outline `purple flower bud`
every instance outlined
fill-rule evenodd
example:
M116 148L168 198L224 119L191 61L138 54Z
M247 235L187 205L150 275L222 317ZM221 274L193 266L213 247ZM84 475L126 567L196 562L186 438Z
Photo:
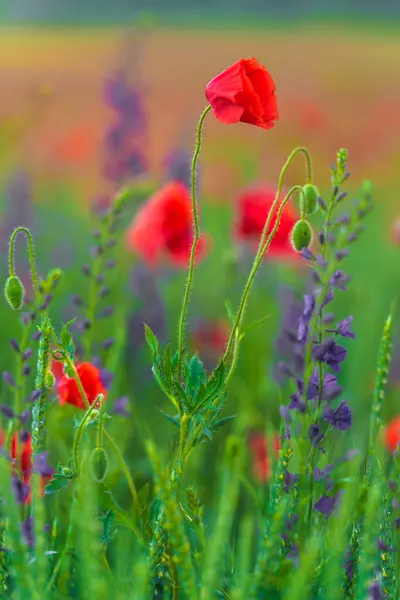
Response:
M325 450L319 445L323 437L320 426L316 424L312 424L309 429L309 436L312 446L316 447L317 448L323 452L325 452Z
M322 211L325 212L327 211L327 206L322 197L318 197L318 203Z
M25 361L27 360L32 356L33 352L32 348L27 348L23 353L22 357L23 361Z
M116 244L117 243L115 239L109 239L106 244L109 248L114 247ZM110 233L113 233L110 230L109 228Z
M344 182L351 176L351 172L346 172L344 176L343 177L342 182Z
M81 269L84 276L89 277L91 272L88 266L84 265L83 265Z
M27 424L30 420L31 416L31 412L28 408L21 413L19 417L21 424Z
M392 492L396 492L397 488L397 483L395 481L391 480L389 480L388 485L390 491Z
M379 538L378 537L377 543L377 549L385 552L389 552L391 553L395 552L395 549L387 544L385 541Z
M16 384L16 383L11 373L4 371L3 374L3 379L5 383L11 387L17 387Z
M108 339L104 341L103 346L104 349L107 350L111 348L114 344L115 343L115 339L113 338L108 338Z
M20 351L19 345L17 341L15 339L11 339L10 342L11 348L17 353L21 352Z
M76 294L75 294L71 296L71 301L74 306L81 306L83 305L83 301L82 297Z
M345 213L336 219L335 223L338 224L349 224L350 222L350 215L347 213Z
M26 327L30 322L31 321L30 317L30 313L26 312L24 312L21 317L22 324Z
M11 407L2 404L1 406L0 404L0 411L5 417L10 419L14 418L15 414Z
M34 390L30 395L28 399L31 402L36 402L40 397L42 393L42 391L40 390Z
M345 191L343 192L337 197L336 202L338 203L342 201L347 197L348 193Z
M340 262L342 260L349 255L349 250L347 249L342 249L344 250L340 250L335 253L336 260Z
M77 328L82 331L86 331L90 329L91 325L91 322L87 319L85 319L77 323Z
M325 241L325 236L323 232L319 232L318 235L318 240L320 244L320 245L324 245Z
M337 288L345 291L347 289L346 286L349 282L351 278L343 272L344 271L340 269L335 272L331 278L330 283L330 285Z
M337 195L339 191L339 188L336 184L333 188L333 195L336 196L337 196Z
M110 261L107 261L106 265L105 265L107 269L113 269L116 265L116 261L112 259L108 260Z
M109 295L111 291L109 287L105 286L104 286L100 289L99 293L99 297L103 299Z
M32 338L35 341L39 341L42 336L42 332L39 330L37 330L37 331L33 333Z
M335 320L335 314L331 312L332 313L326 313L323 317L323 322L324 324L328 324Z
M102 273L98 275L96 280L99 285L103 283L105 279L105 275Z
M357 234L353 232L354 233L349 234L347 238L347 242L350 243L351 243L357 240Z
M315 259L314 255L310 249L308 248L302 248L302 249L299 254L305 260L311 261Z
M94 230L92 233L93 237L97 239L100 239L101 237L101 232L98 230Z
M367 600L385 600L385 596L383 592L382 587L379 581L378 580L374 580L371 584L368 591L368 596Z
M105 308L100 312L99 317L100 318L106 318L114 314L114 307L112 306L110 306Z
M393 523L394 527L396 530L400 530L400 518L398 517L394 519Z
M22 369L22 373L24 377L28 377L29 376L31 372L31 368L30 365L26 364L25 364Z
M90 249L90 253L93 258L96 258L103 254L104 251L102 246L98 246L92 246Z

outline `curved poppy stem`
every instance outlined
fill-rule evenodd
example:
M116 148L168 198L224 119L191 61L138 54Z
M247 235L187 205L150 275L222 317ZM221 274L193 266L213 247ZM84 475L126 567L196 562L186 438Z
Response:
M279 208L274 226L266 241L265 240L272 217L272 212L278 202L274 202L267 219L266 227L264 229L265 234L258 251L248 278L240 303L233 327L230 334L225 352L222 359L225 363L231 352L234 343L239 343L240 337L238 334L243 317L247 301L254 279L264 257L268 250L278 228L284 208L290 197L295 191L299 191L304 194L302 186L296 184L287 193ZM237 359L237 350L235 347L235 359L233 362L227 378L229 379L232 374L232 368L235 364ZM278 186L277 198L279 199L280 191Z
M40 294L36 270L35 260L35 256L33 240L32 235L28 228L24 227L17 227L13 232L10 239L9 246L9 272L10 276L15 276L15 240L19 232L23 232L27 238L29 258L30 269L35 296L38 297Z
M192 204L194 231L193 243L191 248L189 268L183 301L179 320L178 333L178 363L177 368L178 380L181 381L182 371L183 348L184 340L184 331L187 309L194 271L195 254L199 238L199 231L197 207L196 188L195 175L196 177L196 167L201 148L202 134L202 130L205 118L211 109L209 104L203 112L199 120L197 130L196 145L192 160L191 171L191 186Z

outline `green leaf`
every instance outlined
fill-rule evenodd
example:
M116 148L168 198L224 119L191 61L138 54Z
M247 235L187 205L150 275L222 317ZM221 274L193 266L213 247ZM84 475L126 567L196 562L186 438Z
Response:
M222 418L216 421L210 426L211 430L213 433L217 431L221 428L226 424L230 422L237 417L235 416L237 415L233 415Z
M204 369L203 364L196 353L185 366L185 383L187 392L190 397L194 400L198 392L200 385L206 383L206 374Z
M58 471L53 474L52 478L45 488L45 494L48 495L54 493L63 488L67 486L69 482L77 477L78 475L77 473L68 467L63 467L59 465L58 467Z
M168 385L171 389L173 373L172 366L171 344L168 344L165 349L164 353L163 368L164 376L164 380Z
M196 399L195 407L194 409L196 412L205 408L208 404L208 408L213 401L224 393L225 375L225 366L222 360L218 366L213 372L207 382L205 388L204 393L198 395Z
M270 317L270 315L266 315L266 316L251 323L244 328L242 332L242 336L248 333L249 331L254 330L258 328L266 322Z
M226 300L225 302L225 306L227 314L228 317L232 324L234 323L235 318L230 301Z
M113 509L108 509L104 514L99 517L102 525L101 537L101 541L106 544L112 540L116 533L116 531L113 527L114 520L115 518L115 514Z
M161 409L157 407L159 411L168 421L174 425L175 425L179 430L180 426L179 414L178 414L174 416L168 414Z
M146 341L152 352L153 356L158 356L159 354L159 343L156 336L155 335L151 329L147 324L144 324Z

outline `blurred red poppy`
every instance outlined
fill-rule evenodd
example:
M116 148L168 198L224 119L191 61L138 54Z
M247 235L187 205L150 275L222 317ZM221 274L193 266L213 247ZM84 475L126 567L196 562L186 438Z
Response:
M103 394L106 399L107 392L102 382L99 369L87 361L76 365L77 371L83 387L90 405L95 401L99 394ZM65 374L59 380L57 386L57 391L59 396L60 404L68 403L81 408L86 408L77 384L74 379Z
M51 364L51 371L53 374L57 382L64 376L64 364L62 361L58 361L54 359L52 359Z
M388 424L384 431L384 441L385 445L390 452L395 452L397 448L400 441L400 415L391 420Z
M249 59L241 59L226 69L210 81L206 88L206 97L212 108L217 119L224 123L229 124L240 122L248 123L266 129L272 128L279 117L274 82L271 76L264 66L260 65L254 57Z
M26 487L23 490L23 501L28 505L31 501L31 486L32 464L32 447L31 438L30 434L24 442L18 442L19 433L15 433L12 438L11 443L10 455L13 462L13 472L22 476L22 480ZM51 475L41 475L41 494L44 495L44 488L51 479ZM0 430L0 447L3 447L5 442L5 435L3 430Z
M63 162L71 164L80 163L94 155L98 147L98 141L95 129L91 124L84 123L67 133L67 135L54 146L53 152L56 157Z
M158 265L162 257L166 257L173 265L186 267L188 265L193 237L193 222L191 198L186 186L179 181L172 181L163 187L144 203L135 216L131 225L127 232L127 245L134 252L140 254L145 261L152 266ZM202 235L197 246L197 258L202 257L207 248L209 239Z
M264 433L260 432L254 432L249 437L249 445L252 455L252 470L254 478L260 483L265 483L269 481L272 475L271 460L268 454L268 446L267 439ZM277 456L280 446L280 441L278 435L275 435L272 444L273 447Z
M276 193L276 189L266 184L259 184L242 192L238 199L237 208L237 219L235 227L235 234L238 240L249 243L255 248L257 248L267 217L275 198ZM298 259L298 253L294 251L290 241L290 232L299 218L291 206L287 204L284 209L281 218L280 223L266 255L267 258L289 258ZM278 207L275 210L268 233L271 232L275 224Z
M208 322L203 321L196 324L192 331L191 338L192 344L197 352L201 355L214 357L222 355L225 349L229 336L230 330L229 325L225 320L221 319L216 321Z

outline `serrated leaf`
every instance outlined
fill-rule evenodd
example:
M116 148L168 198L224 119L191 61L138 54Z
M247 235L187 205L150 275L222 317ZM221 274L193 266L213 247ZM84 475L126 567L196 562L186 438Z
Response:
M179 415L172 416L162 410L163 409L158 408L159 412L171 423L177 427L179 430L180 426Z
M48 495L54 493L68 485L70 481L76 477L76 474L70 475L66 475L65 473L57 472L52 475L51 481L45 486L45 494Z
M237 415L231 415L233 416L228 416L218 420L213 423L210 428L213 433L217 431L221 428L226 424L230 422L237 417L235 416Z
M202 383L204 384L206 380L206 374L204 369L203 364L196 353L185 366L185 383L187 392L191 398L191 399L195 399L200 386Z
M196 398L196 401L194 411L198 411L203 409L207 406L210 407L214 400L224 393L225 373L225 364L221 361L218 366L213 372L208 380L206 384L204 393L201 398L200 397L198 402Z
M159 343L156 336L155 335L151 329L147 324L144 324L146 341L152 352L153 356L153 357L159 355Z

